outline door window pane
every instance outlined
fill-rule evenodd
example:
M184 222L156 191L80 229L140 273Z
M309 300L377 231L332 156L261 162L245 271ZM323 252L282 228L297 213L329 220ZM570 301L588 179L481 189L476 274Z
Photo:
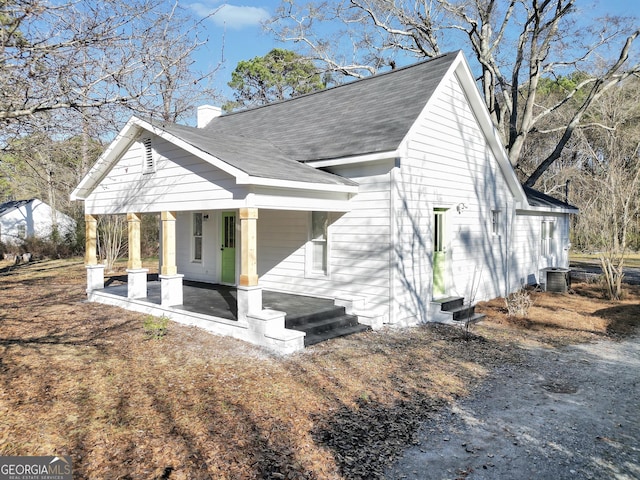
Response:
M444 223L444 211L436 210L434 213L434 252L444 252L445 248Z
M224 229L223 248L235 248L235 244L236 226L235 222L236 218L235 216L224 216Z

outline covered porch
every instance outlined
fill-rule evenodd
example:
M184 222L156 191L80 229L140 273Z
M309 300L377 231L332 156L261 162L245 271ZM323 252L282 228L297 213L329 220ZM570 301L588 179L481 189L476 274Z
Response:
M87 290L89 301L108 303L132 310L167 316L179 322L193 324L222 335L227 335L285 353L304 349L305 333L289 328L285 321L287 313L263 303L263 284L259 281L257 228L261 212L348 212L351 208L351 199L358 191L358 185L353 181L288 158L267 142L255 145L225 134L215 138L200 128L152 123L133 117L72 193L71 200L83 200L85 205ZM100 215L126 215L128 226L128 257L126 295L111 292L104 284L104 266L99 263L97 248L97 222ZM231 319L209 312L192 311L185 297L189 291L186 279L231 285L234 289L235 318ZM147 281L148 270L142 267L140 251L141 219L143 214L160 214L159 273L157 283ZM273 268L282 258L266 255L261 259ZM330 288L325 288L326 297L334 296Z
M92 301L117 306L158 316L166 316L179 323L197 326L211 332L246 340L251 330L248 324L238 321L238 288L231 286L205 283L185 280L182 287L183 293L183 303L172 307L162 306L161 284L156 275L149 274L147 284L147 297L132 299L128 297L127 276L118 277L115 282L111 279L104 288L92 292ZM358 324L357 317L346 313L346 308L329 299L262 290L262 309L285 313L285 328L289 331L285 338L272 338L275 347L281 350L288 346L297 349L301 338L305 347L327 339L367 330L367 326Z
M291 353L324 340L369 329L367 325L360 325L354 311L356 307L350 299L324 298L268 290L260 286L257 269L257 236L258 208L240 208L231 214L240 221L232 223L232 244L237 247L237 281L231 284L207 283L184 278L176 262L176 253L180 247L176 233L177 212L160 212L160 245L159 274L149 274L149 269L143 267L141 256L141 213L127 213L128 247L127 273L115 282L105 281L104 266L97 261L97 215L86 215L86 247L87 291L89 301L102 303L157 316L165 316L179 323L197 326L212 333L233 337L283 353Z

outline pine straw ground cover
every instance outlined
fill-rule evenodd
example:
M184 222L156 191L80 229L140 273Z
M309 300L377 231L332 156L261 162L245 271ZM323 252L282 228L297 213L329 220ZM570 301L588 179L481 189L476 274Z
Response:
M236 479L266 478L299 479L381 478L384 466L415 440L419 423L452 399L468 394L495 364L520 361L524 349L535 345L548 348L563 344L629 334L638 322L640 291L628 289L626 301L613 305L601 299L596 285L577 285L572 295L533 294L534 304L527 320L507 319L503 301L497 300L479 306L489 316L466 337L460 329L434 325L369 332L321 344L284 358L244 343L171 323L166 337L151 340L142 327L146 316L102 305L84 303L85 271L80 261L43 261L0 271L0 455L72 455L75 478Z

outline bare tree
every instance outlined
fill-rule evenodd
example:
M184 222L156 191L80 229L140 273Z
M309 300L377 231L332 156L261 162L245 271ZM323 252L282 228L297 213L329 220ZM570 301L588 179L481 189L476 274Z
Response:
M116 261L121 257L128 247L127 234L127 226L126 217L122 215L101 215L98 221L98 254L105 267L106 272L114 271Z
M640 214L640 106L637 101L640 90L640 80L625 83L624 88L612 89L591 105L589 118L595 126L579 133L584 165L582 171L583 183L586 187L577 199L583 211L578 220L577 230L588 230L592 247L601 250L600 258L609 298L618 300L622 292L621 283L623 278L624 257L628 250L630 236Z
M71 0L56 2L41 0L7 0L0 3L0 51L0 119L3 123L3 134L20 134L41 127L44 113L48 113L61 129L70 125L80 125L76 115L94 119L98 114L113 118L123 106L172 120L182 117L201 95L212 95L206 83L216 68L202 74L193 70L193 53L207 40L199 38L201 23L193 21L178 5L159 0Z
M607 18L591 20L589 24L579 21L581 13L576 6L576 0L353 0L317 1L301 6L291 0L283 0L279 12L269 26L282 40L297 43L306 56L325 62L327 70L355 77L367 75L387 65L394 66L396 59L406 55L431 58L441 54L443 49L462 48L473 55L473 69L477 71L481 92L494 124L502 137L513 165L518 166L531 132L541 132L547 118L562 110L569 111L563 123L544 129L544 133L556 133L556 139L531 171L525 172L527 186L533 186L553 163L559 159L576 130L583 126L585 114L592 103L614 86L640 71L634 43L640 33L636 19ZM538 87L542 79L560 77L574 71L586 73L583 80L551 104L540 103ZM335 26L330 38L322 37L318 25L329 22ZM352 47L347 57L347 40ZM586 93L576 102L578 92Z

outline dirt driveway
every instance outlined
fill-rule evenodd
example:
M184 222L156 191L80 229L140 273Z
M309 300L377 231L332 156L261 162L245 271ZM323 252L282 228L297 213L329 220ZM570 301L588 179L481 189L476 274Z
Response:
M391 479L640 479L640 337L636 336L619 342L606 341L556 349L534 349L529 351L522 364L499 367L473 396L438 414L423 426L419 436L420 444L409 449L385 475Z

